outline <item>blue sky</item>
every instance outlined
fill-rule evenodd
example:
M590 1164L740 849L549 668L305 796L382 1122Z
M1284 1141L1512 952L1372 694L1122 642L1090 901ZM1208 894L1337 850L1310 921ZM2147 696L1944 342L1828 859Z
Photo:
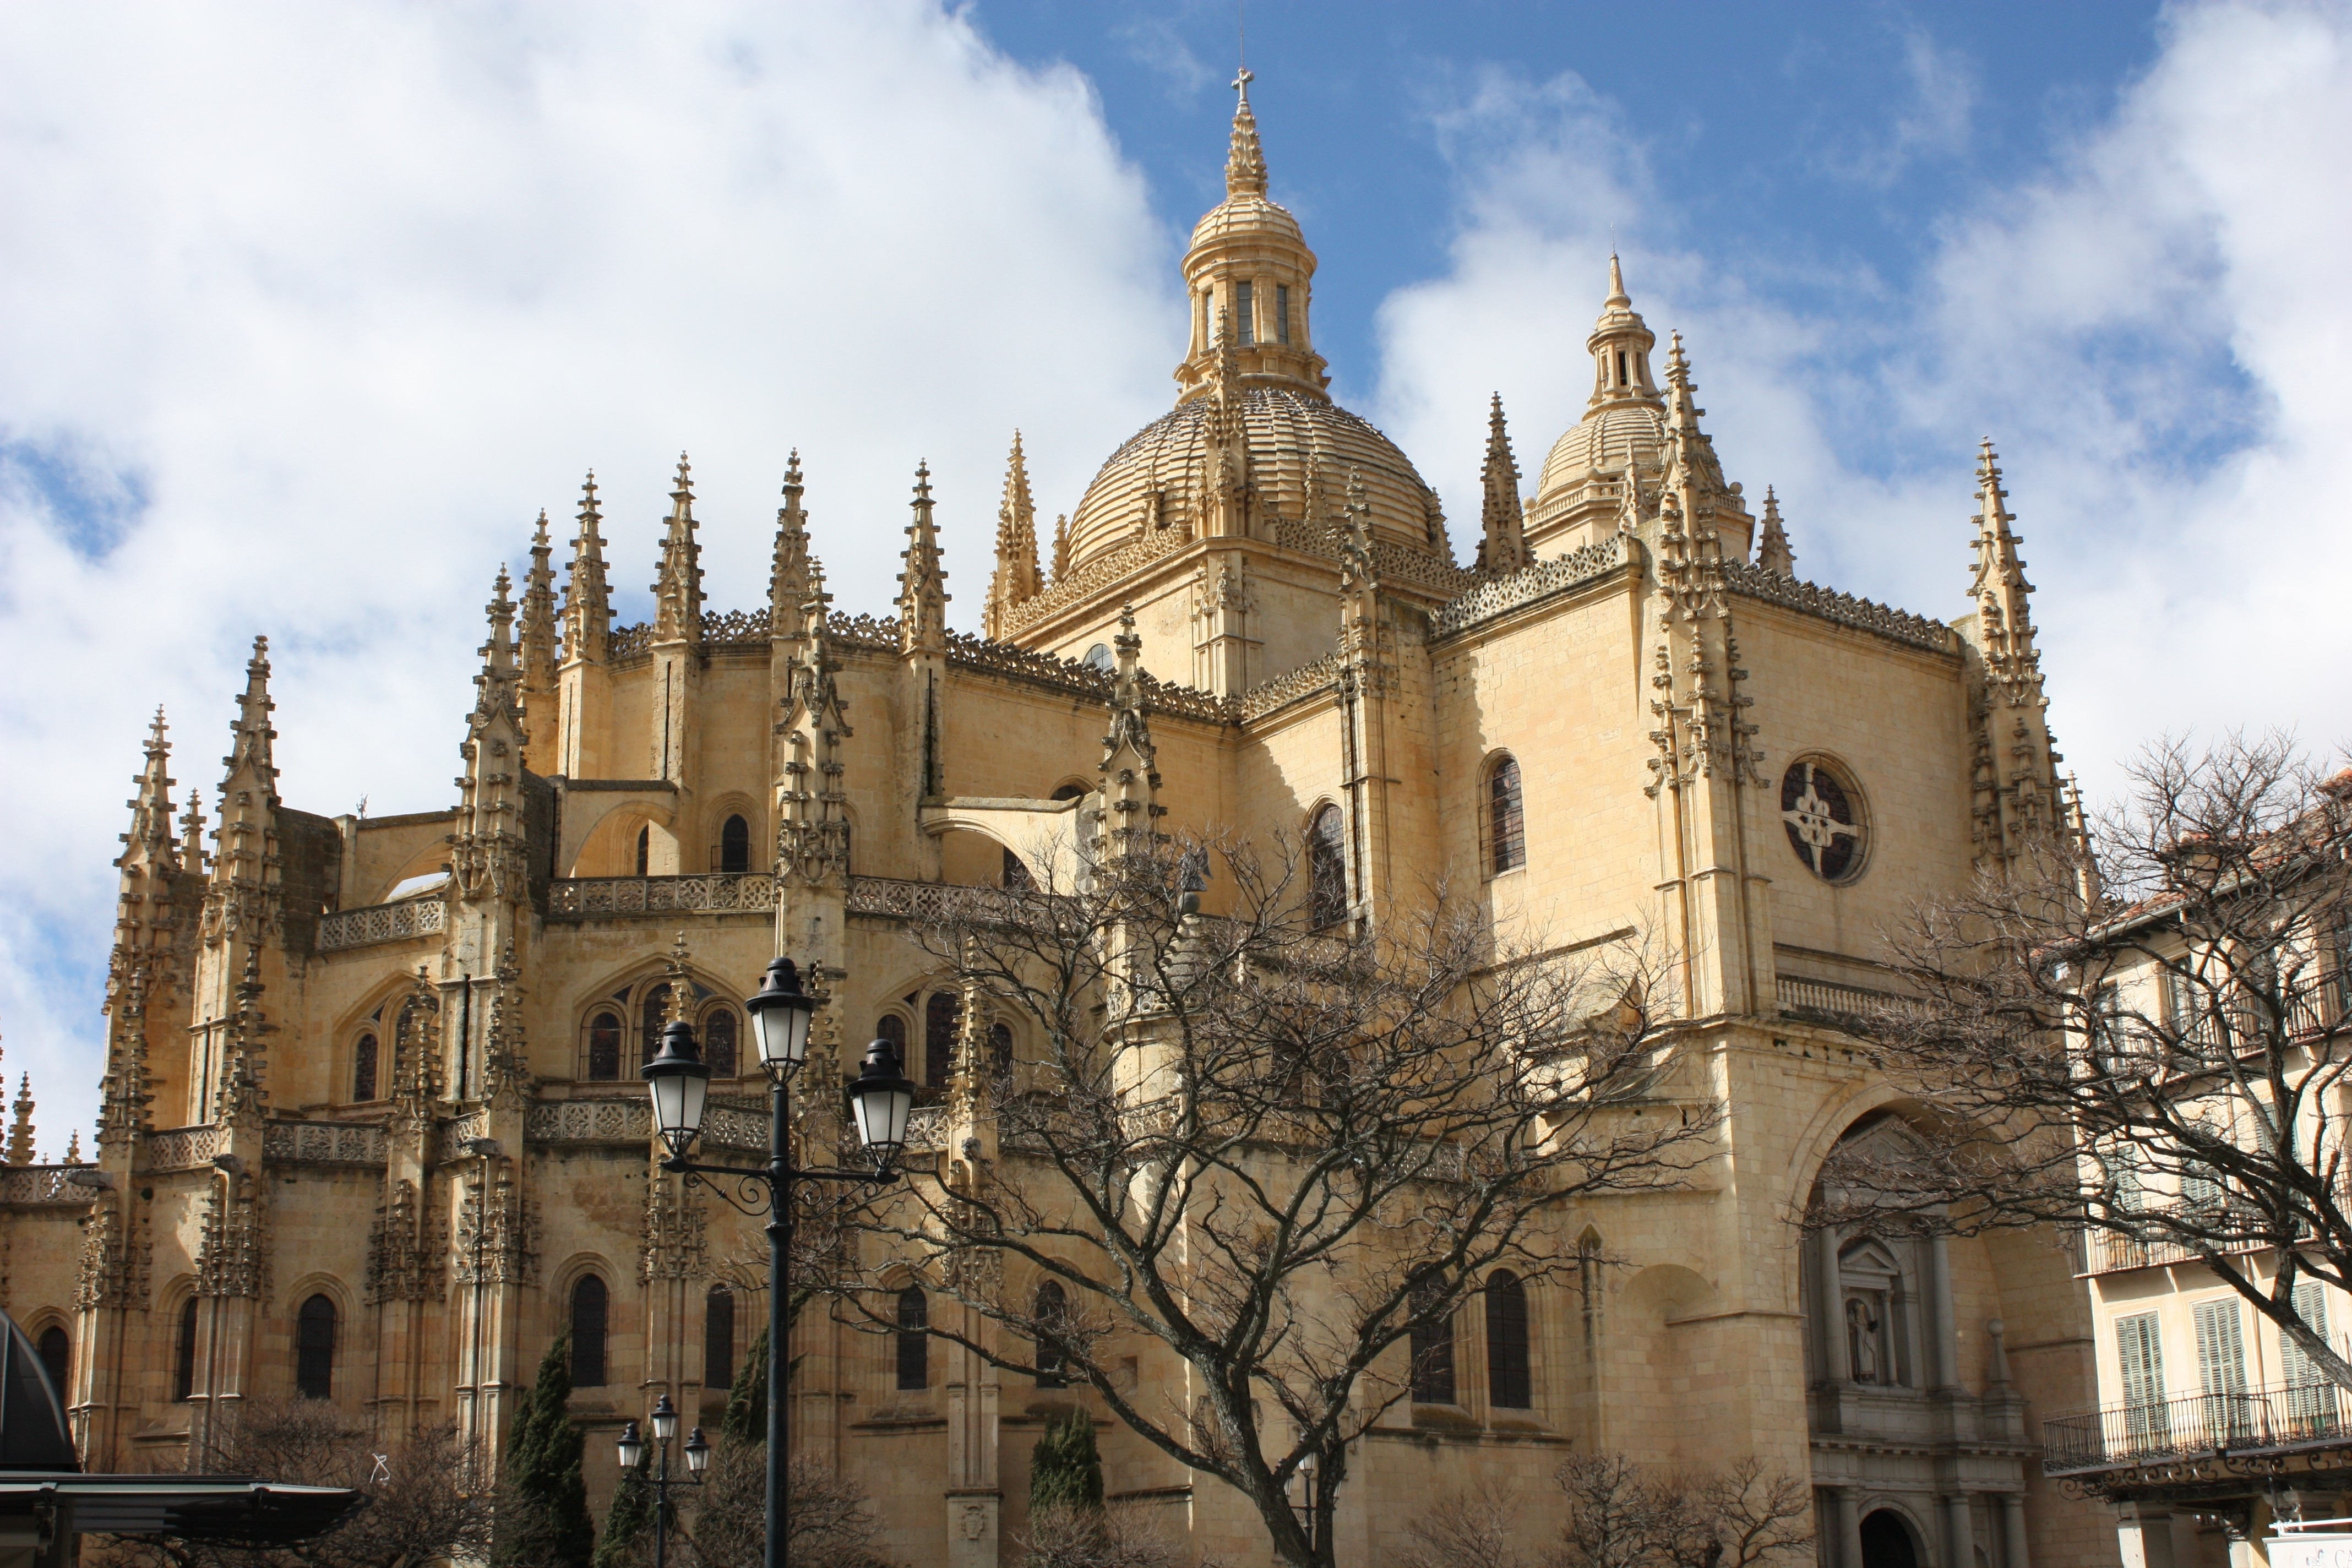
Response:
M803 453L816 542L844 608L886 607L915 463L933 468L958 623L977 626L1006 447L1019 426L1045 512L1068 510L1103 456L1168 405L1184 321L1175 266L1191 223L1218 197L1234 57L1231 5L1084 3L526 0L493 7L98 1L0 8L0 786L21 828L0 838L0 1072L32 1074L47 1152L91 1112L117 840L148 714L167 709L180 786L212 792L249 639L271 636L284 797L318 812L446 807L489 583L546 507L565 540L583 469L597 469L623 614L642 613L677 454L692 451L713 606L756 602L786 453ZM1465 554L1489 392L1503 393L1525 472L1579 414L1610 245L1653 327L1682 330L1729 476L1781 496L1802 576L1936 616L1963 613L1975 441L1997 438L2024 533L2057 734L2095 799L2158 732L2291 725L2322 754L2352 739L2352 629L2339 585L2352 577L2352 11L2340 0L2211 0L2179 5L1311 5L1257 0L1248 46L1275 187L1319 253L1315 325L1342 399L1396 437L1444 499Z

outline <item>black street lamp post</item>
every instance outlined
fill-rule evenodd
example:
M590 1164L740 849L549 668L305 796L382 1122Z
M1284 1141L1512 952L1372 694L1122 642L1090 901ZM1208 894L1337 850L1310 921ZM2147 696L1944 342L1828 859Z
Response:
M709 1447L698 1426L692 1429L684 1446L688 1475L684 1480L673 1482L669 1474L669 1448L679 1417L667 1393L659 1397L649 1420L660 1457L652 1484L656 1494L656 1538L655 1568L666 1568L666 1549L669 1510L668 1493L671 1487L700 1487L709 1461ZM618 1457L625 1477L637 1468L646 1450L635 1420L626 1422L617 1443Z
M796 1168L790 1160L789 1093L791 1079L805 1060L809 1026L817 1004L803 993L793 962L780 957L770 965L762 987L746 1003L761 1062L769 1080L772 1114L768 1163L763 1171L697 1163L686 1158L703 1121L709 1075L691 1026L680 1020L666 1026L660 1052L640 1069L651 1093L657 1129L669 1152L661 1168L689 1177L728 1177L730 1184L709 1184L722 1198L745 1215L766 1214L770 1252L765 1533L767 1568L784 1568L788 1497L788 1405L782 1383L789 1366L788 1301L793 1185L805 1178L882 1184L896 1180L893 1163L903 1146L916 1086L903 1075L895 1047L878 1038L869 1046L859 1075L845 1091L850 1118L875 1163L872 1171Z

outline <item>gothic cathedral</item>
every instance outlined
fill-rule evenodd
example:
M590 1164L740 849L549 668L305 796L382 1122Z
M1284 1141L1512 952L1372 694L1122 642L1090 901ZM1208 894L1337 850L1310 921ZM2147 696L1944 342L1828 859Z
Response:
M1842 1026L1888 985L1879 939L1916 895L1998 866L2076 814L2048 728L2030 592L1994 453L1981 453L1965 611L1948 623L1862 601L1800 575L1777 501L1726 479L1679 337L1662 354L1614 260L1590 338L1591 400L1527 483L1494 405L1475 562L1456 562L1436 497L1397 446L1330 399L1312 327L1313 252L1268 182L1244 84L1220 203L1199 221L1181 263L1192 322L1173 408L1121 445L1046 537L1014 438L978 637L953 630L933 493L918 471L894 615L832 609L796 454L785 478L764 602L707 609L690 472L680 459L648 625L611 625L607 521L585 485L561 587L544 513L518 601L499 574L452 807L394 816L313 816L280 800L266 644L257 639L218 788L177 812L159 714L124 837L96 1167L14 1169L0 1212L7 1309L58 1361L81 1449L95 1469L175 1469L244 1399L331 1398L389 1436L442 1421L495 1446L545 1348L566 1331L597 1506L614 1483L612 1436L664 1392L708 1425L763 1312L756 1227L658 1171L638 1068L667 1018L694 1022L716 1072L706 1147L764 1150L766 1103L741 1005L778 952L822 977L810 1071L847 1072L869 1039L893 1040L926 1092L907 1156L917 1166L965 1146L946 1088L965 1051L956 999L907 934L942 886L999 886L1109 784L1104 726L1114 703L1153 750L1151 799L1171 828L1294 836L1338 865L1336 918L1373 923L1440 876L1477 890L1497 924L1579 943L1663 932L1681 1013L1670 1092L1722 1107L1720 1150L1687 1188L1600 1198L1563 1219L1608 1265L1529 1291L1520 1344L1464 1314L1450 1400L1403 1406L1363 1440L1336 1523L1341 1561L1377 1563L1425 1500L1492 1476L1538 1500L1570 1447L1696 1467L1756 1455L1811 1482L1824 1564L1863 1568L1864 1537L1897 1530L1921 1568L2049 1568L2112 1559L2112 1527L2041 1477L2038 1415L2093 1398L2085 1300L2064 1250L2042 1237L1891 1243L1797 1226L1829 1147L1908 1111ZM1043 1422L1089 1400L937 1347L910 1362L861 1319L803 1312L792 1394L797 1447L851 1470L876 1500L886 1552L916 1568L989 1568L1013 1560ZM1110 1492L1145 1498L1188 1550L1262 1563L1266 1543L1249 1506L1108 1424L1101 1431Z

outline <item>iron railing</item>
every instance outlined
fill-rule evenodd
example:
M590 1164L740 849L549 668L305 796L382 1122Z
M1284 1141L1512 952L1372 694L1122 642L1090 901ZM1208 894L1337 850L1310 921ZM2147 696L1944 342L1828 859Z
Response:
M2043 1423L2044 1470L2052 1476L2161 1465L2231 1453L2242 1454L2325 1447L2352 1447L2352 1394L2330 1382L2311 1382L2244 1392L2186 1394L2133 1402L2047 1418Z

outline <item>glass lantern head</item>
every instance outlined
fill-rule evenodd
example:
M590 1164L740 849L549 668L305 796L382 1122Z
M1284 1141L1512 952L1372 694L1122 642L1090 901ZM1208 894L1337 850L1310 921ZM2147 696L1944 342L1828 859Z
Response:
M692 1026L681 1020L669 1023L663 1031L661 1050L639 1070L650 1089L656 1129L674 1157L682 1158L698 1132L707 1103L709 1068L702 1060Z
M869 1046L859 1075L845 1089L851 1119L862 1142L874 1158L877 1171L887 1171L904 1146L916 1086L901 1071L896 1048L889 1041L877 1038Z
M690 1430L684 1450L689 1474L699 1478L707 1470L709 1459L709 1447L699 1426Z
M632 1420L625 1423L617 1443L617 1451L620 1466L624 1472L635 1470L641 1464L645 1451L645 1445L640 1436L637 1423Z
M811 1022L817 1004L804 994L794 964L787 958L779 957L771 963L761 988L746 1001L756 1047L763 1068L772 1076L787 1074L804 1063Z
M679 1415L667 1394L659 1397L651 1416L651 1420L655 1439L665 1446L675 1437Z

